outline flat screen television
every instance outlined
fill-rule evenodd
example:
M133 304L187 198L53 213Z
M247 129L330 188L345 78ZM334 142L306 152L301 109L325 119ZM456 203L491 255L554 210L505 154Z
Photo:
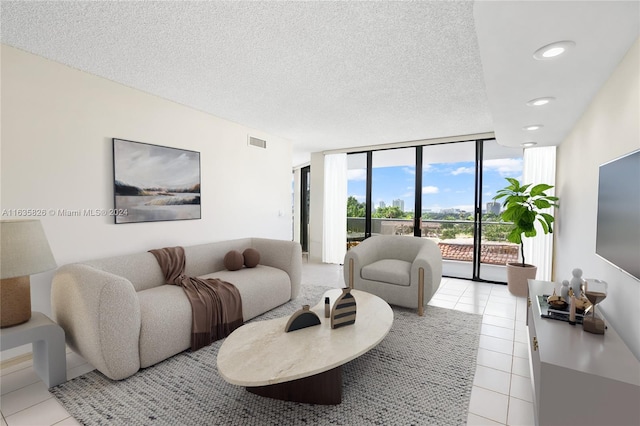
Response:
M640 149L601 165L599 169L598 201L596 247L596 254L619 269L640 280Z

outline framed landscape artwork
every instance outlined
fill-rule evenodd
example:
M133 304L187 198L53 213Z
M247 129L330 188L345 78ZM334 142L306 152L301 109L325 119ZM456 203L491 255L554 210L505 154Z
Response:
M201 219L200 188L200 153L198 152L113 138L114 195L116 215L115 224L128 223L164 221Z

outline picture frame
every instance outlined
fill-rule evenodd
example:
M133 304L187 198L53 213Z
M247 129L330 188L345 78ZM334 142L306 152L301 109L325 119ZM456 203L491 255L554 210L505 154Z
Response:
M201 192L200 152L116 138L113 138L113 163L115 220L115 224L201 219Z

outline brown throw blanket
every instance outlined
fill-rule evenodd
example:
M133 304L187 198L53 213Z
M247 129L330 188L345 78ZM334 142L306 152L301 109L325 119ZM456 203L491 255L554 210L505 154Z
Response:
M164 274L167 284L178 285L182 286L192 306L192 324L191 347L194 351L211 343L227 336L235 329L243 325L242 306L241 297L236 287L227 282L213 278L204 280L194 277L184 276L185 262L185 255L183 247L172 247L150 251L156 258Z

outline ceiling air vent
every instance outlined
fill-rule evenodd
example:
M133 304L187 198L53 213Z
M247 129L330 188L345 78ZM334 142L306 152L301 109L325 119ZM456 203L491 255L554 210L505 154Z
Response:
M255 137L249 136L248 139L248 145L251 146L259 148L266 149L266 141Z

